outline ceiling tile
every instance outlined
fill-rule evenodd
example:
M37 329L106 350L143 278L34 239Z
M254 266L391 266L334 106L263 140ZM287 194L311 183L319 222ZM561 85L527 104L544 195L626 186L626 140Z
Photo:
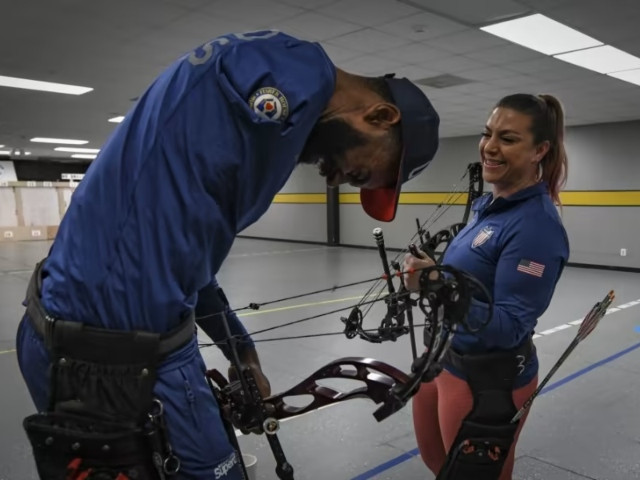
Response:
M92 94L74 98L8 88L0 89L1 127L0 140L2 144L23 148L24 136L84 136L98 147L115 127L105 119L129 109L133 101L165 67L179 55L220 34L274 27L300 37L320 41L334 63L348 71L350 66L369 75L392 71L415 80L448 72L474 81L470 84L441 89L422 87L443 115L442 135L475 135L498 98L518 91L555 93L567 107L569 125L640 119L640 87L538 54L442 16L414 9L416 0L207 0L110 0L106 2L29 0L15 1L2 12L4 42L0 42L0 74L19 76L95 87ZM516 0L518 2L567 24L586 28L586 33L630 53L640 57L640 0ZM463 0L475 3L467 13L484 7L476 0Z
M496 66L490 66L488 67L473 68L468 70L462 70L456 73L461 77L476 81L484 81L488 82L495 79L504 78L510 76L516 76L518 74Z
M381 52L377 55L384 58L392 58L411 64L420 64L446 58L450 56L450 53L430 46L424 43L411 43L388 49Z
M382 25L398 19L419 13L419 10L411 6L399 2L395 0L343 0L325 7L320 7L318 11L332 17L352 22L367 27Z
M409 0L413 4L421 7L434 13L439 14L451 19L455 19L462 23L469 25L483 25L501 19L524 15L530 10L519 2L512 0L490 0L465 2L463 1L439 0Z
M394 72L397 67L401 67L402 63L389 59L384 59L371 55L364 55L350 59L342 64L338 65L338 66L351 73L374 76Z
M273 1L274 0L235 0L231 1L216 2L202 8L202 11L224 18L249 22L258 22L265 25L286 18L295 16L304 13L305 10Z
M363 53L343 47L335 46L325 42L321 42L321 45L324 50L329 56L332 61L336 63L341 63L345 61L362 55Z
M369 28L364 29L338 37L331 39L327 43L340 47L342 46L365 53L376 53L399 46L410 42L408 40L397 37Z
M166 4L171 5L175 7L182 8L188 10L196 10L211 3L210 0L157 0L161 4Z
M311 9L311 10L329 6L336 3L341 0L275 0L279 3L305 9ZM178 0L176 1L182 1Z
M480 30L472 29L467 30L448 35L435 38L428 41L429 45L455 54L461 54L501 46L510 45L510 43L493 35L484 32Z
M450 34L456 32L467 30L466 26L427 12L420 13L385 23L376 27L378 30L415 41L426 40Z
M573 65L568 64L564 65L559 65L552 69L542 70L535 72L536 77L549 82L568 82L570 81L575 83L579 82L583 79L597 74L588 70L583 69ZM504 67L511 67L511 64ZM560 63L566 63L564 62L557 61Z
M170 47L175 41L180 44L181 51L194 48L218 36L233 32L240 32L253 30L266 27L263 23L257 21L251 22L247 20L243 21L227 19L215 15L199 12L195 12L183 16L161 29L149 30L146 35L141 35L136 42L149 49L155 44L158 49ZM184 45L184 38L191 44L188 46Z
M487 83L481 82L475 82L473 83L458 85L446 89L450 92L454 94L467 94L476 95L483 94L487 92L492 92L495 88L495 86Z
M583 69L574 66L558 60L552 57L544 56L540 58L530 59L522 61L512 62L504 66L505 69L515 72L525 74L538 73L543 71L556 70L561 69L566 65L568 71L583 72Z
M458 55L449 55L448 57L428 62L421 62L419 66L432 68L439 71L452 74L457 74L457 73L465 70L485 67L484 63L470 59L464 56Z
M358 30L363 28L355 24L341 20L331 18L316 12L306 12L302 14L277 21L272 22L272 27L280 30L305 39L316 41L322 41L341 36Z
M530 85L534 83L540 83L540 81L534 77L525 75L514 75L510 76L506 76L502 78L495 79L491 81L491 85L502 87L513 88L522 88L526 86Z
M629 30L624 30L625 33L620 37L622 37L620 41L615 42L615 46L620 49L626 52L636 56L640 57L640 34L636 33L627 37ZM636 31L640 30L640 16L633 18L633 24L636 25L637 30Z
M516 45L503 45L505 46L493 47L488 49L484 49L467 53L465 56L472 59L490 64L499 65L504 65L513 62L519 62L536 59L540 59L545 57L544 55L529 49Z
M417 80L428 77L444 73L445 72L437 72L433 70L422 68L416 65L403 65L394 69L392 73L395 73L397 78L407 78L411 80Z

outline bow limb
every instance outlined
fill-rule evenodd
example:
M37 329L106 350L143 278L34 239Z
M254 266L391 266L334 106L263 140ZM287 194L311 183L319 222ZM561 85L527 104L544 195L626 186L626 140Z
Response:
M283 392L269 396L261 400L269 412L270 419L277 420L299 416L314 410L355 398L367 398L378 404L386 400L390 389L399 384L403 384L409 381L409 376L397 368L383 362L369 358L353 357L346 357L333 361L322 367L296 385ZM233 397L241 394L242 390L237 382L228 383L217 370L208 370L206 376L216 382L221 389L222 397L231 405L237 406L241 399ZM357 384L353 389L342 391L319 383L320 381L333 379L350 380ZM236 426L244 430L250 430L256 427L257 418L252 415L245 415L244 418L236 417ZM294 399L309 400L302 406L290 403ZM271 433L265 428L265 433Z
M367 398L378 404L386 400L389 390L395 385L407 382L409 378L407 374L388 364L370 358L346 357L331 362L318 370L297 385L283 392L266 398L263 402L272 404L275 408L274 418L281 419L298 416L329 405L356 398ZM354 381L358 385L350 390L341 391L317 382L331 379L345 379ZM311 400L305 406L293 406L287 400L303 396L311 396Z
M462 224L466 224L468 222L473 202L478 198L483 195L484 185L482 174L482 166L480 162L476 162L468 165L469 185L468 196L464 214L463 215Z

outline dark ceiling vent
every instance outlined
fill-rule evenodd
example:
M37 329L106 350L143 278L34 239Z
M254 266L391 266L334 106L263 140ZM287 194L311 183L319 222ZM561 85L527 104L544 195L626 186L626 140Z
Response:
M474 82L471 80L453 75L447 74L440 75L416 80L415 82L421 85L440 89L445 88L472 83Z

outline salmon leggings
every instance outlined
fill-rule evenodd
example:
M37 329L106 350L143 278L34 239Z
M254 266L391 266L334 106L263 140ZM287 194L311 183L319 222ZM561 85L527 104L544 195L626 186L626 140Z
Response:
M413 398L413 414L414 428L421 457L429 469L436 475L443 467L447 454L453 443L463 420L471 410L473 403L473 398L467 382L444 370L434 381L422 384L419 391ZM527 417L526 413L521 419L519 427L515 435L515 439L505 463L499 480L511 480L514 463L515 449L518 438ZM538 380L536 376L530 383L513 391L513 398L515 406L518 410L536 389Z

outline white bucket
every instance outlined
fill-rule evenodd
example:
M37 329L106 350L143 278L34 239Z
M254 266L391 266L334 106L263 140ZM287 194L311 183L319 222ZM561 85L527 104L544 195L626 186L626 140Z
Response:
M257 457L253 455L243 453L242 455L245 466L248 476L248 480L257 480Z

